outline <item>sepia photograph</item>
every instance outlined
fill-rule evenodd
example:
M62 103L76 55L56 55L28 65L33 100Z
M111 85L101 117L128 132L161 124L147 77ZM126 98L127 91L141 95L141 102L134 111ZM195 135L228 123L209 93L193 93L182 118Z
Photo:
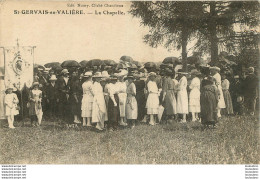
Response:
M0 0L0 164L14 164L27 165L50 164L171 164L175 165L204 164L260 164L259 133L259 16L259 1L49 1L32 1Z

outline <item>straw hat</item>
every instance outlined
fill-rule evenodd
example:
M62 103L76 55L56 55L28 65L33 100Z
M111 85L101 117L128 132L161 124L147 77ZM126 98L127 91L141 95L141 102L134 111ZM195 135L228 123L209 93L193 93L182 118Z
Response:
M101 72L96 72L93 76L93 78L102 78L103 77Z
M91 77L92 76L92 72L89 71L85 73L84 76L85 77Z
M57 80L56 75L52 75L50 79L48 80L51 81L56 81Z
M68 74L70 72L66 69L64 69L60 72L63 74Z
M188 75L189 74L182 69L178 69L178 73L177 71L178 74Z
M136 78L132 75L128 75L124 78L125 80L132 79L134 80Z
M149 77L152 76L157 76L155 72L150 72L148 75Z
M190 74L193 75L200 75L202 73L200 72L195 69L194 69L192 70L191 70Z
M102 73L101 73L103 78L109 78L109 75L107 71L102 71Z
M219 72L220 70L220 68L216 66L211 67L208 69L212 70L215 70Z
M235 79L239 79L239 75L235 75L234 78Z
M32 87L33 89L35 86L39 86L39 82L33 82Z
M249 73L254 73L254 67L249 67L248 70Z
M14 89L14 86L11 84L9 84L6 88L6 90L10 89Z

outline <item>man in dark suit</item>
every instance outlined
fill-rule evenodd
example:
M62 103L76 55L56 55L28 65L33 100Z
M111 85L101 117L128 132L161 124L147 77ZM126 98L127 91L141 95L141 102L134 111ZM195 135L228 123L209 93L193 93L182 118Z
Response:
M255 112L256 100L258 96L258 79L256 75L254 73L254 69L253 67L249 67L248 72L248 76L245 78L244 83L244 90L245 104L247 109L250 114L250 115L254 115Z
M51 82L47 85L46 90L46 95L47 103L49 107L50 117L55 120L57 116L57 105L59 101L58 94L58 87L56 83L57 78L56 77L55 75L52 75L49 80Z
M57 80L58 94L59 98L58 96L59 101L58 106L59 112L59 116L67 123L71 114L70 115L69 97L69 90L70 92L69 86L69 82L68 84L69 78L69 73L67 69L63 69L61 72L61 75L59 79Z

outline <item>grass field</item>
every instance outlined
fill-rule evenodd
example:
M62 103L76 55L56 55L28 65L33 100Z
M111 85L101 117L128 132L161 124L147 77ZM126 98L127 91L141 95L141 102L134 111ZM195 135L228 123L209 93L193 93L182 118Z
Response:
M133 129L128 129L110 132L107 131L99 133L89 129L83 128L77 129L63 129L57 126L55 127L52 122L43 121L42 127L35 128L29 127L29 121L26 121L26 127L18 127L13 130L3 127L0 128L0 134L1 138L0 143L1 146L0 163L5 164L10 164L14 163L21 164L248 164L250 163L259 164L259 121L257 117L244 116L242 117L236 117L224 118L220 121L217 129L201 130L201 124L197 122L188 122L187 124L175 123L167 125L158 125L154 126L142 125L137 126Z

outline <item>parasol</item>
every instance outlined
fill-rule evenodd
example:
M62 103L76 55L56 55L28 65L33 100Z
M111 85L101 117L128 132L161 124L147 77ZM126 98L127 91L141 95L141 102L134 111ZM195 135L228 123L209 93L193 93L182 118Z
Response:
M122 63L119 63L116 68L119 69L124 69L128 67L124 64Z
M114 60L103 60L103 63L104 65L113 66L117 64Z
M133 65L134 64L139 68L143 65L138 61L133 61Z
M182 62L176 57L166 57L163 61L162 63L167 64L172 64L177 65L175 64L179 64Z
M153 62L148 62L144 64L144 67L147 68L156 68L156 64Z
M59 62L52 62L50 63L46 63L44 66L47 68L54 68L61 65L60 64Z
M187 57L187 63L190 64L195 64L200 63L200 61L199 57L191 56L189 57Z
M103 61L99 59L93 59L87 62L87 66L91 67L94 66L99 66L103 64Z
M78 64L82 65L80 66L84 68L88 65L87 64L88 61L87 60L83 60Z
M80 67L80 65L77 61L73 60L67 60L65 61L61 64L62 69L63 68L68 67Z
M120 59L120 61L133 63L135 61L131 58L133 57L127 56L122 56Z

